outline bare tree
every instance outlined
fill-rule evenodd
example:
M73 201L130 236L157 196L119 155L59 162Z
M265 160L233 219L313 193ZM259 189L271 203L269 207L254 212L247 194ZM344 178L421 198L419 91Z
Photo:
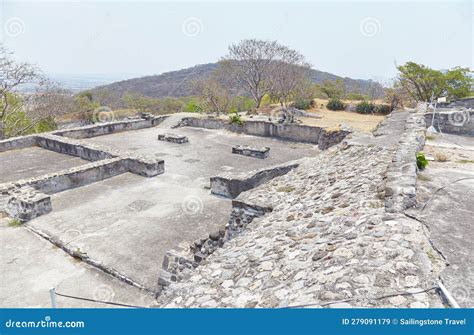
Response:
M22 108L22 103L17 94L17 90L21 87L27 84L34 84L39 78L38 70L30 64L26 63L19 63L14 61L11 56L12 54L0 43L0 124L0 139L5 138L5 127L7 120L11 119L11 116L18 113Z
M222 113L226 113L231 104L233 97L229 90L225 87L228 87L228 83L225 82L225 72L222 72L221 68L216 69L209 77L191 82L194 89L199 95L201 99L206 105L208 107L219 116Z
M288 52L288 48L279 44L275 41L265 41L253 39L241 40L238 44L233 44L229 46L229 52L220 62L221 66L230 78L234 80L235 84L243 89L255 100L256 108L260 107L261 102L264 95L271 92L273 83L272 79L278 64L283 60L283 56Z
M271 79L271 95L280 101L281 107L287 107L288 101L296 99L294 98L304 96L310 81L309 75L311 67L305 60L303 55L294 50L283 48L280 61L276 62Z
M55 117L64 113L70 109L72 101L72 94L44 78L38 69L33 65L26 63L17 62L12 58L12 54L2 45L0 45L0 139L7 137L19 136L29 132L38 125L38 123L45 120L54 122ZM26 93L20 90L27 87L30 92Z

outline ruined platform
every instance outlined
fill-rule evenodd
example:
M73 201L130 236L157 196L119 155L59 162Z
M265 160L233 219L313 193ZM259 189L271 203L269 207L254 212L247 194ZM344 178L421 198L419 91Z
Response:
M158 136L158 140L163 141L174 143L181 144L189 142L189 139L185 136L173 134L159 134Z
M268 147L258 147L246 146L238 145L232 147L232 153L256 158L263 159L267 158L269 156L270 148Z

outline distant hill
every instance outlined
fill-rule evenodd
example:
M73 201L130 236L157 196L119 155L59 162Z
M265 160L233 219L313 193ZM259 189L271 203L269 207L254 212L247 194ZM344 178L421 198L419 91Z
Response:
M97 94L100 92L108 92L116 97L121 96L127 93L137 93L146 96L155 98L172 97L179 97L195 95L191 83L194 80L204 78L210 75L217 67L217 63L208 63L176 71L167 72L159 75L154 75L136 78L120 81L106 85L96 87L90 91ZM329 73L311 69L311 78L314 83L321 83L327 80L333 80L342 79L345 83L348 92L354 92L367 93L372 82L369 80L364 80L342 77Z

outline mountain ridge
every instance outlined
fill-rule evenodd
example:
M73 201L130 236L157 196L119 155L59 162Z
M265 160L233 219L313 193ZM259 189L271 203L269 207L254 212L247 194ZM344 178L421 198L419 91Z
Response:
M121 96L127 93L137 93L151 98L180 97L195 95L197 94L193 89L191 83L193 80L205 78L211 74L217 67L218 63L206 63L179 70L164 72L164 73L140 77L118 81L110 84L98 86L87 91L93 92L108 91ZM368 92L371 84L375 83L371 80L357 79L342 77L328 72L312 69L310 71L310 77L313 83L321 83L327 80L333 80L342 79L348 92L356 92L364 94Z

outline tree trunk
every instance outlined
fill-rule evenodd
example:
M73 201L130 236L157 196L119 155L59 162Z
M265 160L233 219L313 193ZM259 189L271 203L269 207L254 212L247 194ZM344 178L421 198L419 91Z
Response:
M5 138L4 126L4 122L2 121L0 121L0 140L4 140Z

